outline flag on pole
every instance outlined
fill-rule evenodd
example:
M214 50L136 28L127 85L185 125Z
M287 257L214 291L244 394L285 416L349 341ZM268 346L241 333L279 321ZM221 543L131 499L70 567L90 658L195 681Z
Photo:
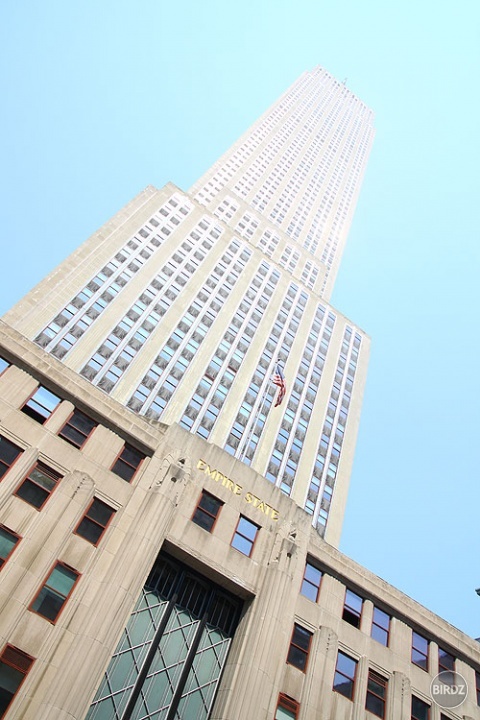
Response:
M284 376L281 368L277 362L275 373L272 380L273 384L279 387L279 391L274 407L276 407L281 404L286 393L286 385Z

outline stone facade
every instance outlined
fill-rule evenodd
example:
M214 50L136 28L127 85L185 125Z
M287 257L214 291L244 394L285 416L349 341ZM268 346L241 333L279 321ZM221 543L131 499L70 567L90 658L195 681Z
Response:
M380 716L365 709L371 671L385 680L385 719L410 719L412 696L430 707L429 720L480 719L476 689L480 668L479 644L348 558L317 535L306 512L260 474L215 445L174 425L169 426L135 415L15 331L2 324L1 357L10 364L0 376L0 436L21 451L4 472L0 488L0 526L20 538L1 569L0 602L1 653L10 645L34 660L4 716L32 720L114 718L116 714L89 714L89 709L151 570L161 552L238 601L241 611L212 704L203 713L180 716L185 720L206 717L216 720L270 720L294 716L302 720L369 720ZM467 682L469 695L459 708L440 711L429 692L432 679L439 671L439 648L455 658L455 669ZM79 575L56 618L47 619L34 603L57 562ZM37 461L57 472L60 480L40 509L16 494ZM115 512L96 545L78 534L78 526L95 497ZM59 435L75 407L97 424L80 449ZM40 384L62 400L43 424L25 411L25 404ZM332 689L339 650L356 664L351 699ZM126 443L145 457L129 483L111 469ZM217 499L220 509L211 532L192 520L204 492ZM258 529L250 555L231 546L241 516ZM375 608L389 617L388 646L371 637ZM411 661L413 631L428 643L428 670ZM307 563L322 575L317 599L302 587ZM347 588L362 602L358 618L344 609ZM292 650L292 633L296 625L308 640L307 647ZM276 710L280 696L285 696L295 710Z

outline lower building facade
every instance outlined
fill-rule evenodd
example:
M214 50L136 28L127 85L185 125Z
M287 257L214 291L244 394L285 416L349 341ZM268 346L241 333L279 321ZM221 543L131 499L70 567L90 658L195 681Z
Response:
M317 534L308 513L258 472L224 450L176 424L168 425L137 415L7 325L0 322L0 717L30 720L141 720L374 720L455 720L480 719L480 645L340 552ZM441 672L448 691L438 694L435 678Z

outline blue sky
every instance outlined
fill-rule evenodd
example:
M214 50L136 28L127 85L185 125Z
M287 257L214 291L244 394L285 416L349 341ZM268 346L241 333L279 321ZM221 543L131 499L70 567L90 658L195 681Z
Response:
M171 181L185 190L300 74L319 63L375 110L377 134L354 223L332 302L373 337L371 360L341 550L472 636L480 636L480 601L473 589L480 586L479 541L479 329L479 138L480 4L474 0L405 0L401 4L382 0L246 0L242 3L145 0L33 0L23 3L5 0L0 9L0 67L4 104L1 139L2 264L4 268L0 312L4 312L142 188Z

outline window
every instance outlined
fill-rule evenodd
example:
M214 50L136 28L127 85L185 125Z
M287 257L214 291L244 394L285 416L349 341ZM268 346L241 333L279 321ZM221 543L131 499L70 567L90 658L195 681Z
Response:
M426 703L420 699L412 695L411 710L411 720L429 720L430 716L430 706Z
M253 546L260 526L258 526L243 516L240 517L235 533L230 545L248 557L250 557L252 552Z
M10 368L10 363L4 359L5 358L0 357L0 376L9 366Z
M61 399L42 386L39 386L33 395L26 402L20 410L38 422L42 424L49 418L60 403Z
M280 693L279 697L278 704L274 720L296 720L298 716L297 714L299 710L299 704L294 700L288 696Z
M287 663L293 665L305 673L310 646L312 635L312 633L295 623L287 658Z
M319 590L322 577L322 572L310 563L307 561L301 588L301 594L313 601L316 602L318 598Z
M2 568L6 561L13 551L16 545L21 539L18 535L0 524L0 568Z
M128 482L132 479L146 455L142 453L130 445L126 443L123 449L111 469L111 471L119 476Z
M15 495L38 509L41 509L57 485L58 481L61 479L61 475L49 468L41 462L37 462L23 482L15 491Z
M18 457L23 451L23 450L2 436L0 436L0 479L8 471Z
M346 588L346 592L342 619L357 628L360 628L361 615L362 613L363 599L352 591Z
M338 651L337 661L335 671L333 687L333 690L343 695L347 698L353 700L357 663L357 660L354 659L342 652Z
M453 673L455 670L455 657L451 654L440 647L438 649L438 673L445 672ZM451 674L451 680L454 684L454 678Z
M411 659L413 663L428 672L428 649L429 645L428 640L414 631L412 631L412 652Z
M477 706L480 706L480 673L479 671L475 671L475 676L476 694L476 698Z
M58 435L77 448L82 448L91 433L98 424L83 413L76 409L75 409L69 419L60 431Z
M366 700L366 709L383 720L385 717L386 695L387 691L387 679L372 670L369 670L368 677Z
M371 632L371 637L388 648L389 640L390 623L391 619L389 615L374 605Z
M88 509L74 532L93 544L97 545L115 512L115 510L97 498L94 498Z
M57 562L30 607L31 610L39 614L54 623L57 619L74 586L78 579L79 573L61 562Z
M194 513L192 517L192 521L209 532L212 531L223 503L215 497L204 491L203 491Z
M0 656L0 718L3 718L10 704L30 669L35 659L20 650L10 645L6 645Z

